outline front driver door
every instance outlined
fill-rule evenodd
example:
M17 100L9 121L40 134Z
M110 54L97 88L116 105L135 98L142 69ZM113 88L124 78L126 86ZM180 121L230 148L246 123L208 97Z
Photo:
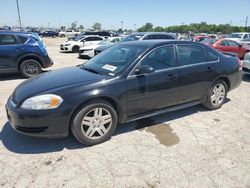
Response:
M175 64L175 49L173 45L169 45L156 48L146 55L136 67L135 70L141 66L146 65L150 66L156 70L152 73L143 75L138 75L134 72L128 76L127 81L127 97L128 117L135 115L153 111L159 109L165 108L173 105L178 104L179 98L179 74Z

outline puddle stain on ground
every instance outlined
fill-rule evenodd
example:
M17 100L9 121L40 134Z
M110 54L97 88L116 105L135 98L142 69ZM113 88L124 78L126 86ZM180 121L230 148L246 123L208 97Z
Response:
M139 120L135 123L137 123L136 130L149 132L155 135L155 136L159 141L162 144L166 146L172 146L176 144L180 141L177 135L174 133L172 128L167 124L162 123L160 124L155 121L152 119L141 119L143 120Z

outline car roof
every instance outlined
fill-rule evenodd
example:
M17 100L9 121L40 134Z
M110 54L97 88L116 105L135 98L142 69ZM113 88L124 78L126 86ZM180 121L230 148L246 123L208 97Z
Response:
M7 34L20 35L29 35L34 33L29 32L15 31L6 30L2 30L1 29L0 34Z
M149 47L147 48L158 46L172 44L186 44L199 45L204 46L203 44L195 42L190 41L176 40L172 39L174 40L158 39L156 40L144 40L132 41L121 43L118 44L125 45L129 45L140 46Z

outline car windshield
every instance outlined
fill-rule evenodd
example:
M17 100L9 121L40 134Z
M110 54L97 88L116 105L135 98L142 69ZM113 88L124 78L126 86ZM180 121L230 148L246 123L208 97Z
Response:
M122 42L126 42L139 40L143 35L144 34L132 34L128 36L123 39L122 38Z
M247 39L243 39L242 41L250 41L250 38L245 38Z
M202 41L201 42L201 43L210 44L212 45L213 44L218 40L214 39L209 39L207 38Z
M106 40L102 41L99 43L97 44L102 45L106 45L111 43L110 40Z
M145 51L146 47L139 46L125 45L124 45L119 44L106 50L93 58L86 63L81 66L82 68L95 73L107 75L112 76L116 76L121 74L135 59Z
M77 41L78 41L84 38L84 36L78 36L72 40Z
M229 34L229 38L241 38L243 34L238 34L234 33L230 35Z

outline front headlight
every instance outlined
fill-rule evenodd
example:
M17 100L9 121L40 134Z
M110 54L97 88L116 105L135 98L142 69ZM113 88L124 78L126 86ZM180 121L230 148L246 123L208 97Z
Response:
M63 99L59 96L51 94L44 94L46 95L42 95L29 98L26 100L25 100L21 106L22 109L39 110L55 109L55 108L59 107L59 106L63 101Z

